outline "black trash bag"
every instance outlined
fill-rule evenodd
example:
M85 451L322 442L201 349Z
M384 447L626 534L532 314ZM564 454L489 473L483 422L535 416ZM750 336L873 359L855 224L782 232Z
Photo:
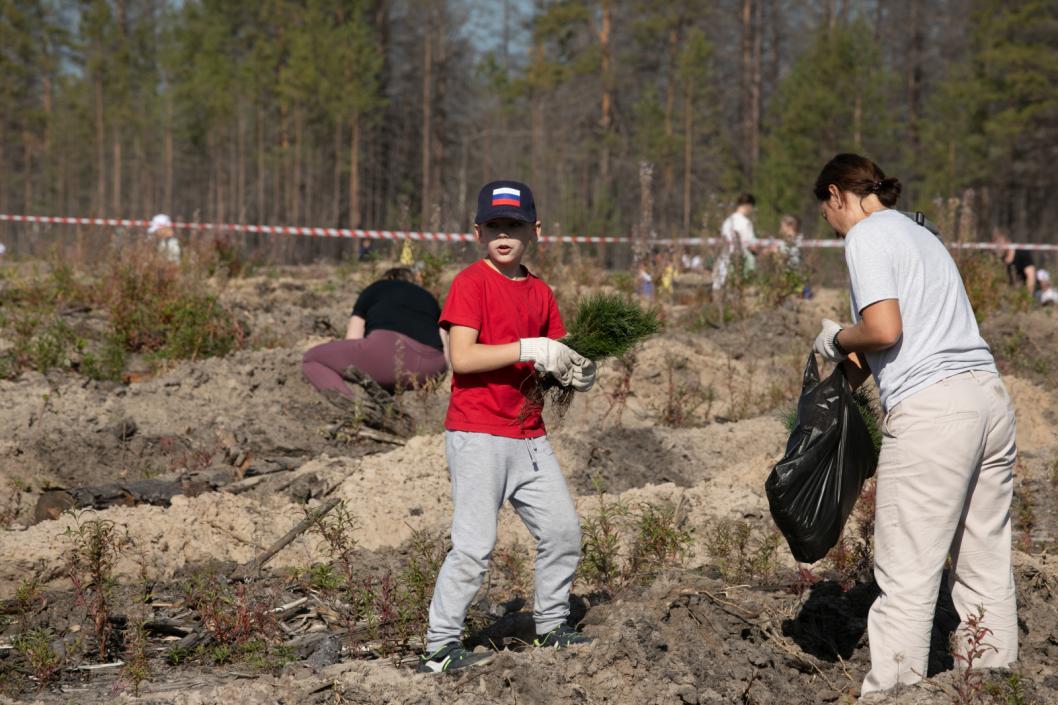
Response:
M774 467L765 484L771 512L775 522L787 540L794 557L798 562L811 563L823 558L836 544L866 480L875 474L877 455L867 427L860 413L841 364L821 383L814 355L810 354L804 372L802 392L798 402L796 421L783 458Z

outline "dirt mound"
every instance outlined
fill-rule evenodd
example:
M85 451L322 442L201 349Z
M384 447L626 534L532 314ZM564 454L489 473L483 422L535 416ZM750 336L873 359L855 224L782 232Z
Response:
M494 703L518 702L707 703L841 702L866 673L865 619L874 587L783 578L770 585L726 584L707 548L710 532L724 518L771 528L763 482L787 441L779 412L795 403L806 353L822 315L847 321L847 296L825 289L814 299L759 313L719 329L671 330L643 345L631 370L608 362L593 393L578 396L563 420L548 420L551 439L585 523L598 516L600 501L633 509L646 505L674 505L694 538L683 571L669 575L648 589L632 588L608 602L593 595L584 628L599 640L587 649L559 653L520 649L532 626L526 606L488 623L473 639L507 645L494 664L457 678L425 678L388 661L346 661L324 669L299 660L276 675L260 673L246 679L239 666L171 668L158 661L154 682L144 684L146 701L163 705L245 702ZM448 386L405 393L399 403L417 418L419 434L400 446L363 442L335 430L345 419L300 377L301 352L343 329L359 280L344 278L335 268L308 268L229 281L221 294L248 323L261 349L240 351L226 358L181 363L131 385L94 383L72 375L27 374L15 381L0 381L0 425L9 430L0 441L0 512L10 525L24 525L40 488L148 477L181 469L240 468L269 457L294 458L297 465L240 494L217 492L173 499L171 507L117 507L79 517L111 520L128 543L114 568L119 580L167 583L211 561L246 563L304 517L305 508L327 498L341 498L359 525L355 533L363 565L381 565L406 549L417 530L444 535L451 517L450 488L440 424ZM1023 656L1017 665L1025 702L1047 703L1058 685L1054 661L1058 636L1058 571L1048 555L1058 534L1053 468L1058 400L1052 380L1020 366L1004 376L1017 410L1021 456L1017 486L1027 508L1017 508L1018 544L1042 555L1016 555ZM21 581L36 576L48 590L70 592L64 572L75 516L0 533L0 596L10 598ZM80 684L62 680L70 692L38 694L40 702L134 702L130 695L114 695L114 675L100 674ZM268 567L278 583L290 567L304 568L327 558L318 537L307 532L277 554ZM878 701L906 705L943 701L958 675L943 673L932 681ZM533 541L512 510L503 508L498 533L499 547L531 546ZM943 650L952 618L942 601L931 670L940 672L951 665ZM1039 330L1043 346L1054 317L1030 313L994 330ZM774 561L776 575L793 576L795 567L783 545ZM997 674L989 677L999 693L1012 685Z
M1055 374L1058 369L1058 360L1055 353L1058 349L1058 311L1053 307L1043 309L1035 309L1025 312L990 316L981 323L981 333L989 343L1001 371L1005 374L1015 374L1053 391L1058 386Z
M494 641L508 645L491 664L458 675L422 676L386 661L344 661L320 670L302 662L287 666L279 677L263 675L247 681L228 668L211 671L189 670L167 682L145 683L142 697L158 705L211 705L230 702L367 703L571 703L695 703L701 705L736 703L811 705L828 702L850 702L870 664L864 634L872 587L864 584L845 593L833 583L818 583L799 592L732 586L705 577L681 574L660 581L647 591L629 593L610 603L592 606L583 623L584 631L597 639L589 646L563 651L526 649L518 643L528 615L505 620L506 630L489 629ZM982 671L983 687L1004 702L1051 703L1058 681L1051 643L1058 631L1058 607L1055 600L1058 572L1045 560L1018 554L1016 564L1022 622L1021 655L1013 671ZM863 698L863 702L897 705L922 705L953 701L954 688L964 682L961 673L949 670L917 685ZM103 675L78 688L79 703L135 702L130 696L113 696L113 678ZM950 668L946 637L953 625L942 604L936 623L930 673ZM66 702L70 694L44 694L38 702Z

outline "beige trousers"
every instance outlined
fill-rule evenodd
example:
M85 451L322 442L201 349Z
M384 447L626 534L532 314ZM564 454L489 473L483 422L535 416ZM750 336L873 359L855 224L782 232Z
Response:
M920 680L926 673L933 616L946 560L951 557L950 583L953 601L962 621L959 636L968 617L984 611L983 625L992 630L985 642L995 647L974 663L982 667L1005 666L1017 659L1018 640L1015 592L1012 570L1010 511L1013 488L1012 471L1016 456L1014 413L1004 385L994 373L972 371L945 379L899 402L886 416L877 475L877 501L875 535L875 576L881 592L870 611L868 625L871 666L860 691L864 694Z

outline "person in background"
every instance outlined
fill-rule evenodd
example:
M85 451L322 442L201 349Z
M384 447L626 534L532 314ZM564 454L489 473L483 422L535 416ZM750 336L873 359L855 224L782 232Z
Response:
M1013 248L1007 229L996 227L993 232L993 241L997 246L997 253L1005 264L1009 281L1012 286L1024 285L1030 294L1035 294L1036 286L1036 268L1032 253L1028 250Z
M1058 304L1058 292L1052 284L1050 275L1047 269L1039 269L1036 274L1038 289L1036 293L1037 299L1041 306L1052 305Z
M786 265L789 270L803 275L801 247L804 238L801 228L801 220L799 216L792 214L786 214L781 217L779 225L779 237L778 250L786 259ZM806 299L812 298L812 290L806 280L802 289L801 298Z
M737 198L735 211L722 222L721 231L722 242L721 251L714 262L712 287L714 292L722 290L728 274L732 257L737 250L741 252L744 271L749 272L755 268L755 255L759 253L760 249L750 217L755 207L755 197L748 193L743 193Z
M169 216L165 214L157 214L152 219L147 231L149 235L153 235L157 241L157 249L164 259L175 264L180 262L181 254L181 247L179 241L175 236L172 222Z
M671 300L676 272L673 255L670 251L664 250L657 253L656 263L656 271L660 272L657 289L659 293L667 297Z
M968 619L989 630L986 649L974 660L974 668L1007 667L1018 658L1018 620L1012 564L1011 509L1016 448L1014 410L987 343L982 337L957 267L945 245L927 229L894 209L901 190L900 182L861 155L839 154L824 166L813 188L823 217L845 243L854 325L844 326L825 318L812 349L829 361L842 363L853 388L873 372L884 414L883 437L876 473L874 574L880 591L867 617L871 667L862 685L862 695L915 682L926 676L935 608L946 568L952 601L962 621L955 646L965 658Z
M688 271L700 271L703 267L703 260L701 255L697 253L684 252L681 257L681 262L683 270Z
M640 262L637 270L636 281L636 291L639 296L647 300L651 300L654 298L655 290L654 278L649 268L647 259L643 258Z
M315 346L303 354L302 371L307 380L333 403L343 408L357 398L346 380L361 381L364 374L387 392L393 393L398 387L413 388L447 372L444 338L447 334L437 326L441 310L435 297L417 284L415 274L407 268L393 268L384 273L383 278L364 289L355 302L344 339Z

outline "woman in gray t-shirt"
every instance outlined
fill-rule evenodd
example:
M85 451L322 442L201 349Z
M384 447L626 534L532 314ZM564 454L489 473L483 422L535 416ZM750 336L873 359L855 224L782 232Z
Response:
M873 373L885 413L877 479L875 539L875 575L880 591L867 620L872 665L860 691L868 693L919 680L927 670L933 614L945 564L950 555L952 598L963 622L976 617L991 631L990 650L974 662L983 667L1004 667L1017 659L1017 617L1011 561L1010 510L1016 452L1014 413L989 349L980 333L955 263L939 238L898 211L892 210L900 194L900 181L887 177L869 158L840 153L824 166L814 189L823 217L845 243L854 325L846 327L825 318L813 349L831 362L842 362L854 387Z

